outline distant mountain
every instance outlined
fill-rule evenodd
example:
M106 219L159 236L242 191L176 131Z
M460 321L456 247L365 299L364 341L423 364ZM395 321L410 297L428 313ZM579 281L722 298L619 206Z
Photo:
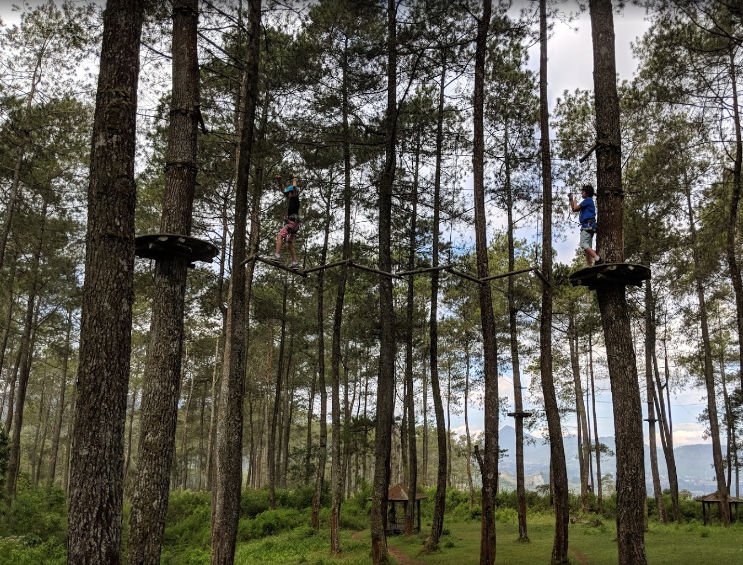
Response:
M674 449L680 489L687 489L695 495L707 494L716 490L716 486L712 464L712 451L711 444L683 445ZM550 449L545 440L525 433L524 463L527 488L532 488L548 482ZM516 438L515 429L511 426L505 426L500 429L499 440L501 450L507 450L500 463L501 481L503 488L510 489L515 483L515 452ZM578 490L580 483L577 436L564 437L564 443L569 484L571 489ZM601 467L602 475L615 475L616 459L614 455L601 454ZM668 487L667 471L662 449L658 449L659 473L663 489ZM645 450L646 480L648 489L652 489L649 449L646 445ZM614 437L601 437L600 441L615 453Z

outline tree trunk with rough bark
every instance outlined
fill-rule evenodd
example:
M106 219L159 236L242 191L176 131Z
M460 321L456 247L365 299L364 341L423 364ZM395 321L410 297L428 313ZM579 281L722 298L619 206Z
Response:
M554 564L568 563L568 533L569 517L567 472L560 418L554 383L552 344L553 294L551 285L553 248L552 243L552 177L547 90L547 23L546 0L540 0L540 125L541 139L540 146L542 169L542 217L543 221L541 270L548 282L543 284L540 323L540 374L549 434L554 507L555 511L555 531L551 559Z
M386 540L387 499L390 472L391 444L395 388L395 319L392 278L383 274L379 276L379 297L381 330L377 395L376 426L374 457L375 461L371 505L371 546L372 560L375 565L389 562ZM390 273L392 267L391 246L392 224L391 219L392 197L396 165L397 119L398 115L397 100L397 52L396 15L397 3L393 0L387 0L387 104L385 120L385 160L379 187L379 218L378 223L379 271Z
M247 200L253 143L254 125L258 87L258 73L261 9L261 0L250 0L248 23L249 32L243 86L244 95L237 173L231 275L219 407L219 416L217 424L215 477L216 483L213 496L211 530L211 565L231 565L234 561L236 538L240 512L240 499L242 463L243 412L246 344L245 336L247 316L246 307L246 279L244 265L246 250Z
M52 438L52 442L50 458L49 475L47 482L47 487L51 487L55 480L57 465L61 432L64 419L66 392L68 377L69 361L71 353L71 335L73 319L73 312L72 307L68 306L67 313L67 320L63 358L62 371L56 416Z
M685 187L691 247L693 255L695 284L699 310L699 320L702 340L701 347L702 352L704 378L707 395L707 414L709 423L710 437L712 443L713 461L718 494L720 498L720 514L722 525L729 526L731 519L727 486L724 475L724 468L720 436L719 423L716 399L716 392L706 300L704 289L704 281L700 271L701 257L697 242L696 230L691 198L691 190L687 182Z
M487 565L494 563L496 556L496 535L495 512L498 472L498 412L499 406L496 329L493 309L491 288L489 284L481 284L479 290L480 319L483 342L485 391L484 396L484 454L481 465L482 482L480 564ZM484 97L486 52L492 9L492 0L483 0L483 12L477 22L474 93L473 98L473 164L477 277L482 278L488 276L488 264L484 184Z
M19 355L20 361L15 404L11 405L14 412L12 433L10 435L6 485L8 495L12 500L15 496L16 483L20 468L20 462L21 434L23 423L27 387L30 376L34 349L32 336L38 291L40 285L39 276L39 268L44 240L46 221L47 203L45 199L43 207L41 225L36 247L31 262L29 277L31 284L27 301L27 307L24 319L24 327L19 348Z
M68 562L117 564L121 562L120 549L122 513L124 432L130 364L133 287L135 186L134 179L135 128L139 69L139 51L145 1L141 0L108 0L103 16L103 31L96 105L93 127L87 219L85 277L83 292L79 361L70 476Z
M609 285L598 287L597 294L606 347L613 403L617 461L617 532L619 563L639 565L646 563L644 536L645 475L641 401L625 286ZM594 63L594 83L596 124L597 194L601 215L598 243L603 258L608 262L622 262L624 258L623 217L623 197L621 179L621 148L619 104L617 90L612 6L610 0L590 0Z
M134 563L159 561L162 546L169 496L171 470L173 466L181 382L185 300L188 259L180 256L158 258L155 264L150 339L144 371L140 418L140 433L129 523L129 560ZM161 233L190 235L197 170L197 135L199 119L199 73L197 51L198 0L176 0L173 4L173 45L171 106L165 169L165 187L160 228Z

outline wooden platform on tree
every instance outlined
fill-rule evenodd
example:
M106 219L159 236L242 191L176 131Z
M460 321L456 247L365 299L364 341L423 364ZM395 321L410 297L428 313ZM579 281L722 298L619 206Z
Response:
M576 271L570 275L569 280L573 286L585 286L592 290L605 286L624 286L628 285L641 286L643 281L650 279L651 275L650 269L644 265L628 263L603 263L603 264L591 266Z
M150 234L135 237L135 256L143 258L158 260L177 257L185 258L190 264L196 261L209 262L219 253L218 248L210 242L193 237L179 234Z
M517 411L515 412L510 412L507 414L509 417L520 418L527 418L532 416L532 412L524 411Z

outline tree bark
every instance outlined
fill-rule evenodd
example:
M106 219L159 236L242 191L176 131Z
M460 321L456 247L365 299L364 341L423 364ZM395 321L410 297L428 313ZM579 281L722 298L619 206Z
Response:
M482 482L480 564L485 565L494 564L496 557L496 539L495 512L498 472L498 415L499 405L496 331L490 284L481 284L479 290L480 319L483 342L485 390L484 395L484 455L481 466ZM478 279L488 276L488 263L484 185L484 111L485 62L492 9L492 0L483 0L483 12L477 22L473 106L473 171L477 273Z
M704 378L707 396L707 413L710 429L710 437L712 444L713 458L718 494L720 498L720 513L722 525L729 526L731 519L727 486L724 475L724 469L719 426L719 421L716 400L716 393L706 301L704 290L704 282L700 269L701 258L697 243L696 230L691 198L691 190L687 182L685 187L691 247L693 255L695 284L699 308L699 318L702 341L701 345L702 351Z
M543 208L542 259L542 271L548 282L542 285L542 298L540 324L540 374L549 434L555 516L555 534L550 562L557 564L568 563L568 531L569 517L567 472L559 411L554 384L552 346L553 297L552 286L552 178L547 91L547 23L546 0L540 0L540 117Z
M123 487L123 440L130 366L134 246L134 214L136 195L134 172L135 129L140 40L145 2L141 0L108 0L103 16L104 24L91 157L86 244L86 263L83 295L77 395L70 476L68 562L77 564L96 563L118 564L121 560L120 552Z
M438 362L438 313L439 271L435 270L431 272L431 288L429 334L429 356L431 388L436 424L438 460L437 465L437 480L430 537L426 540L426 550L431 551L436 550L443 531L447 481L447 435L440 386ZM432 267L437 268L439 264L441 168L443 105L444 88L447 64L444 54L442 64L441 80L439 90L439 105L437 113L437 148L434 184L432 239Z
M58 400L58 404L54 428L53 432L50 459L49 476L47 482L49 489L53 484L55 479L58 457L60 440L65 410L65 401L68 376L69 363L71 352L71 336L73 317L73 311L71 306L68 306L67 313L67 320L61 380Z
M374 457L375 461L371 507L371 540L372 560L375 565L389 562L385 533L390 469L391 439L395 389L395 328L392 279L384 274L379 276L379 295L381 332L377 394L376 427ZM385 121L385 161L379 188L379 218L378 223L379 271L391 273L391 234L392 230L391 213L393 187L396 165L397 118L397 52L396 13L397 3L393 0L387 0L387 102Z
M29 278L31 282L24 321L24 328L19 347L19 355L20 361L15 404L11 405L15 414L12 421L13 425L10 440L7 473L7 493L12 500L15 496L16 483L20 468L21 434L23 423L27 386L30 376L34 349L32 336L38 291L40 285L39 276L39 267L45 235L47 204L45 199L42 212L40 231L33 257L31 261Z
M137 464L129 523L129 558L132 563L157 563L161 552L169 494L170 476L174 458L181 379L185 298L188 258L172 256L159 259L155 262L150 339L144 371ZM171 108L165 171L165 187L160 232L190 235L197 170L197 134L199 119L199 73L197 51L198 0L176 0L173 5L173 48Z
M507 284L511 362L513 379L516 441L515 449L516 465L516 482L519 540L524 542L529 540L527 528L527 513L524 468L524 437L522 389L518 341L517 308L515 298L515 286L514 277L507 277ZM513 194L511 182L511 168L509 156L508 127L505 131L504 153L505 165L505 189L507 220L508 262L508 272L515 271L515 253L513 207Z
M311 522L313 528L319 531L320 523L319 517L323 488L325 481L325 468L327 460L327 387L326 382L324 316L325 318L324 300L325 284L324 269L318 273L317 300L318 354L318 373L317 377L320 400L319 433L319 441L318 458L312 503ZM323 243L320 260L322 265L327 262L327 256L331 218L331 209L332 193L329 189L327 196L325 211L325 223L323 235Z
M641 404L635 356L624 286L599 286L597 293L606 346L613 403L617 460L617 531L619 563L639 565L646 563L644 536L644 523L645 483ZM617 93L613 20L611 0L590 0L594 63L594 82L596 123L597 197L601 205L601 229L598 234L598 245L606 262L622 262L624 258L623 222L623 197L621 179L621 150L619 102Z
M331 427L332 435L331 456L331 493L330 542L331 554L337 555L341 552L340 537L340 519L343 494L343 475L341 461L341 424L340 377L342 320L346 286L348 275L348 265L344 264L341 268L334 311L332 340L331 345ZM342 65L341 109L342 113L343 140L344 184L343 198L344 202L344 224L342 254L342 260L351 260L351 165L349 117L349 86L348 52L346 47L343 52Z
M244 265L246 246L247 200L257 96L261 7L261 0L249 0L249 28L245 70L243 78L244 108L240 134L240 150L237 168L235 215L230 292L227 319L222 378L217 426L215 476L216 482L213 498L211 538L211 565L231 565L234 560L236 539L240 508L240 497L242 464L243 404L244 399L246 309L246 279Z
M588 475L590 452L590 446L588 428L580 372L578 350L578 337L577 333L575 305L571 303L569 313L568 337L570 348L571 366L574 382L575 400L578 428L578 434L581 439L578 453L580 465L581 487L581 503L583 511L587 511Z
M658 466L656 437L655 394L653 374L653 354L656 336L655 327L655 311L652 284L649 279L645 284L645 362L647 405L647 414L650 457L653 491L659 520L663 523L667 522L667 515L663 499ZM649 265L649 257L646 256L646 261Z

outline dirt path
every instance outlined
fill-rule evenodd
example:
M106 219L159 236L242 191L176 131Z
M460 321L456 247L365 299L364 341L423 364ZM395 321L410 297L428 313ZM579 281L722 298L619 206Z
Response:
M400 549L395 547L389 543L389 537L387 546L389 554L394 558L399 565L426 565L423 561L416 560L403 553ZM364 531L356 531L351 536L354 541L362 541Z
M579 565L586 565L589 563L588 560L587 556L586 556L580 552L573 549L569 550L571 551L569 552L573 554L573 556Z

